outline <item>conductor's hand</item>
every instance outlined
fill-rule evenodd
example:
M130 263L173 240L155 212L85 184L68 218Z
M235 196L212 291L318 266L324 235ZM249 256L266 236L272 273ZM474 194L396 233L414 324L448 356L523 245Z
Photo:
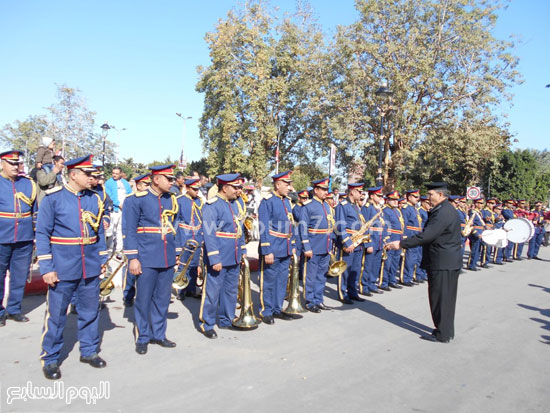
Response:
M212 266L212 269L217 272L221 271L222 269L222 265L221 263L217 263Z
M129 263L129 271L131 274L136 276L142 274L142 270L140 261L138 259L134 258L135 259L131 259Z
M311 251L306 251L304 252L304 256L307 258L312 258L313 254L314 253L310 250Z
M270 265L274 263L274 256L272 253L264 256L264 260L266 264Z
M386 244L388 249L391 250L396 250L400 249L400 241L394 241L387 244Z
M59 280L55 271L54 271L46 273L42 277L44 282L48 285L52 287L55 287L56 284Z

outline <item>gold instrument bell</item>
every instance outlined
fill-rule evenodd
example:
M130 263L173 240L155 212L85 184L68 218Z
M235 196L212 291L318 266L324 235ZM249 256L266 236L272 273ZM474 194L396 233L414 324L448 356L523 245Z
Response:
M347 264L342 260L337 260L336 257L336 253L332 253L331 255L330 253L330 263L328 271L327 276L332 277L338 277L343 274L346 270L347 268Z
M189 284L190 280L187 276L187 271L190 264L195 254L199 247L199 244L196 240L190 239L185 242L183 253L182 252L181 257L187 257L184 265L181 271L177 271L174 275L172 286L176 291L179 291L186 288Z
M100 282L100 297L106 297L110 295L115 287L115 286L112 280L115 276L128 261L126 255L122 252L116 252L115 250L104 265L106 269L105 276ZM117 264L113 271L113 264Z

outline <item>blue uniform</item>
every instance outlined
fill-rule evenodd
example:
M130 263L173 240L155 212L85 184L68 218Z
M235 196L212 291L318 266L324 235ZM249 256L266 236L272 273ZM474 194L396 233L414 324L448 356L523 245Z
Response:
M363 242L356 246L352 252L347 253L343 250L352 246L352 238L366 221L361 212L359 207L351 202L346 198L336 206L336 244L340 252L339 257L346 262L347 267L338 280L338 291L340 300L344 300L352 298L358 297L358 283L361 270L364 247Z
M6 312L10 314L20 314L25 284L29 273L32 257L34 233L33 218L36 211L36 186L33 181L24 177L17 177L12 181L2 172L0 176L0 317L4 317ZM10 291L6 309L3 305L5 278L8 268L10 272Z
M504 258L506 261L510 261L512 259L512 255L515 249L517 244L516 244L512 242L508 242L507 246L505 247L504 254ZM503 208L502 212L502 216L504 217L505 222L511 219L517 218L513 210L509 208Z
M529 242L528 250L527 254L528 258L533 258L538 257L538 253L543 242L545 230L543 224L543 219L544 219L542 211L537 210L533 210L531 213L531 220L535 228L535 233Z
M219 194L214 198L210 199L203 208L204 245L207 270L203 286L203 292L199 316L201 332L213 330L216 320L216 314L218 314L220 327L230 327L235 316L235 312L239 279L239 267L243 253L246 253L243 230L239 217L238 201L229 201ZM215 271L212 266L222 263L222 271Z
M323 293L326 281L326 276L330 262L330 254L332 250L332 241L334 225L334 217L332 216L330 206L325 202L316 197L305 203L301 211L301 220L299 226L299 233L303 252L312 251L313 257L304 261L304 272L305 276L304 285L304 296L307 303L311 305L318 305L323 303Z
M482 218L485 224L484 229L489 230L494 229L495 215L491 209L486 206L481 212ZM482 239L481 244L481 253L480 264L485 267L486 267L491 260L491 256L493 252L493 248L486 244Z
M40 206L36 231L36 248L41 275L56 271L59 282L53 287L48 288L46 312L42 337L42 348L41 359L44 366L58 361L63 342L63 332L65 324L67 308L73 295L76 291L80 348L81 355L87 357L98 352L99 338L99 277L102 265L106 262L108 254L105 243L104 228L101 221L104 207L99 195L91 190L76 192L68 185L56 187L47 193Z
M461 209L457 207L457 211L461 225L461 231L463 231L465 227L467 220L467 216L465 212ZM467 238L466 236L462 235L462 244L461 242L462 248L462 257L464 257L465 247L465 245Z
M403 277L402 282L407 284L412 282L416 277L417 270L420 266L422 258L422 246L410 248L405 251ZM405 237L412 237L422 232L422 219L419 210L415 205L407 204L401 210L405 224L405 228L404 233Z
M400 241L403 239L404 229L405 226L402 214L399 208L393 208L387 205L383 209L383 215L388 235L388 242L396 241ZM384 267L383 279L381 281L381 287L386 288L389 286L395 285L401 254L401 250L387 250L387 258Z
M494 263L501 264L503 260L505 248L496 248L494 255ZM494 229L502 229L504 226L505 221L503 216L500 214L495 214L494 225Z
M137 295L134 309L136 330L136 344L147 344L151 339L163 341L166 337L167 316L176 259L176 246L174 222L178 211L178 204L175 196L170 193L159 194L150 186L146 191L137 192L129 204L125 203L122 215L122 226L124 250L129 262L133 259L138 259L141 264L142 274L136 277Z
M480 259L481 249L481 234L484 229L484 223L481 216L481 212L475 209L471 209L469 215L470 220L474 216L472 224L472 231L469 236L470 246L470 256L468 262L468 269L475 270Z
M380 275L382 253L384 242L384 238L387 237L387 233L381 207L371 203L368 203L362 207L361 212L365 220L368 221L378 216L372 223L369 229L370 242L365 244L365 250L363 260L363 265L359 287L360 292L365 294L369 292L373 292L378 290L378 279ZM374 248L372 254L365 251L370 247Z
M288 198L273 193L266 196L259 205L258 216L261 230L260 235L259 253L260 257L260 295L261 309L260 313L262 317L271 316L282 311L289 273L290 258L295 247L295 232L291 205ZM266 264L265 256L273 253L274 260L273 264Z
M203 245L202 216L202 209L205 202L199 197L193 198L186 193L185 195L178 197L178 201L179 209L177 217L177 253L181 254L188 240L193 240L197 242L199 246L195 252L187 270L187 276L189 280L189 285L178 293L182 296L187 293L195 293L201 252ZM190 253L188 250L180 257L180 267L178 271L184 266L188 259Z

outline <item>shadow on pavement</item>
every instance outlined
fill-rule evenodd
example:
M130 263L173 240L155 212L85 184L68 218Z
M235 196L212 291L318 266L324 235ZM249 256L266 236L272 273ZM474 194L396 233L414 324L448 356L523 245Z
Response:
M528 284L528 286L533 287L539 288L543 290L545 292L550 293L550 288L535 284Z
M530 320L537 322L541 324L541 328L544 330L550 331L550 309L543 309L536 307L531 306L524 304L516 304L520 307L532 311L536 311L542 316L546 317L546 319L542 319L537 317L531 317ZM550 336L546 335L541 335L541 338L546 341L540 341L546 344L550 344Z

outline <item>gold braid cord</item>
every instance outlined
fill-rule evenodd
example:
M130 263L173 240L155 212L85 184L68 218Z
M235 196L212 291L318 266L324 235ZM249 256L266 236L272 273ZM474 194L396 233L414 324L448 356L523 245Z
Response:
M95 194L98 199L98 214L96 215L91 212L86 210L82 211L81 215L81 219L84 224L89 224L96 234L97 234L103 213L104 213L104 205L99 195ZM84 232L86 237L89 237L89 233L88 229L86 225L84 225Z
M161 218L161 222L162 230L163 234L170 232L172 232L175 236L176 232L171 222L177 213L179 208L178 205L177 200L174 194L171 194L172 205L172 209L162 211Z
M20 192L16 192L16 198L22 201L30 207L32 208L32 205L36 198L36 185L31 179L31 188L32 186L31 194L31 198L27 197L24 193Z

